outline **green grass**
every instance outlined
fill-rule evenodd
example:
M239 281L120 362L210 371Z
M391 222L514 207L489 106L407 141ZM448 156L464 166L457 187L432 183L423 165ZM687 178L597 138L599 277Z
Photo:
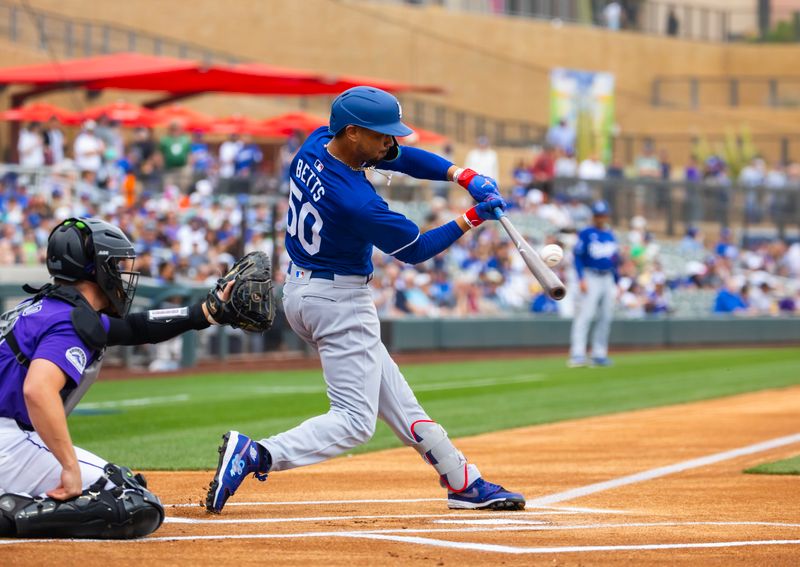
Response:
M554 357L403 366L403 372L426 411L445 426L452 437L556 421L713 398L758 390L800 384L800 348L666 351L616 355L614 368L566 369L564 357ZM260 439L293 427L305 419L328 411L320 370L230 374L209 374L186 377L129 380L95 383L69 422L75 444L109 459L139 469L183 469L214 468L217 458L216 447L223 432L233 428ZM374 439L354 452L401 446L389 429L380 421ZM113 405L152 397L148 405Z
M761 474L784 475L800 475L800 455L791 458L759 465L745 470L744 473Z

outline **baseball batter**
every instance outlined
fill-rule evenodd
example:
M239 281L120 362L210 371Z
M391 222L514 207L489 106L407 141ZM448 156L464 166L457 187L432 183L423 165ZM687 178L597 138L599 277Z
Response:
M592 205L593 224L580 232L574 250L574 262L580 286L580 295L577 299L576 311L571 330L571 349L568 367L584 367L588 365L586 354L589 329L592 322L596 318L592 339L591 363L596 366L608 366L612 363L608 357L608 342L617 290L619 255L619 248L615 237L608 225L610 210L608 203L604 201L597 201Z
M231 290L226 287L219 296L216 287L208 294L216 297L188 307L128 314L138 282L138 272L126 271L122 262L134 262L134 246L119 228L98 219L70 219L56 226L47 242L47 268L55 282L38 289L25 287L34 296L0 317L0 537L79 537L125 539L147 535L160 526L165 514L158 497L148 490L144 478L73 445L65 419L97 377L106 345L131 345L160 342L192 329L203 329L227 316ZM212 304L220 319L213 318L208 306Z
M426 414L381 340L379 320L368 285L373 269L371 258L373 246L409 264L418 264L443 251L467 231L486 220L494 219L493 207L506 208L494 180L455 166L441 157L416 148L398 146L396 137L413 133L401 120L401 107L395 96L375 88L363 86L344 91L332 104L329 127L314 131L305 142L291 164L286 246L291 262L283 299L286 316L294 331L319 351L331 409L326 414L309 419L293 429L258 441L232 430L223 436L218 467L207 494L206 508L218 514L248 474L265 481L267 473L318 463L370 440L380 417L406 445L412 446L434 468L447 491L449 508L523 509L525 497L483 480L477 467L466 460L449 439L445 429ZM371 185L363 171L373 166L381 169L399 171L416 178L458 182L480 203L453 221L422 234L414 222L391 210Z

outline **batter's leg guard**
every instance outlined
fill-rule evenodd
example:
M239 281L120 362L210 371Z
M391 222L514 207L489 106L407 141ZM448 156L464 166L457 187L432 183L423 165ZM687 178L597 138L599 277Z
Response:
M155 531L163 522L164 510L157 496L147 490L144 477L132 473L130 469L109 463L104 467L104 473L97 482L84 491L80 496L66 501L61 501L50 498L34 498L13 494L0 495L0 513L6 520L10 519L13 524L13 535L20 537L131 539L145 536ZM104 488L109 481L116 486L109 490Z
M480 473L475 465L470 465L462 453L455 448L443 427L432 420L419 420L412 423L410 428L415 448L427 463L433 466L440 476L440 482L442 486L453 492L460 492L464 490L480 477Z

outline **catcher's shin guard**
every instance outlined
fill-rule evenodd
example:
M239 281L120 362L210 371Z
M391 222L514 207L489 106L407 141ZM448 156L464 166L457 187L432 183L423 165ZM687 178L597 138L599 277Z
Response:
M66 501L60 501L49 498L34 498L13 494L0 495L0 514L13 524L11 535L22 537L45 537L119 539L131 539L145 536L156 530L164 520L164 510L158 498L146 489L146 482L141 475L134 475L127 467L119 467L109 463L98 481L77 497ZM104 488L108 480L117 486L109 490Z
M418 420L413 423L410 428L416 450L422 455L423 459L439 473L442 486L454 492L461 492L481 476L476 466L468 464L463 454L454 447L443 427L434 421L428 420Z

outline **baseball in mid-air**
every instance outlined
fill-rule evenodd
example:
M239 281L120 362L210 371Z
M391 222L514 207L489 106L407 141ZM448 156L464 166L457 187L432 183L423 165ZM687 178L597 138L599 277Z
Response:
M555 244L550 244L543 247L540 254L545 263L550 267L553 267L559 264L563 258L563 249L559 246Z

